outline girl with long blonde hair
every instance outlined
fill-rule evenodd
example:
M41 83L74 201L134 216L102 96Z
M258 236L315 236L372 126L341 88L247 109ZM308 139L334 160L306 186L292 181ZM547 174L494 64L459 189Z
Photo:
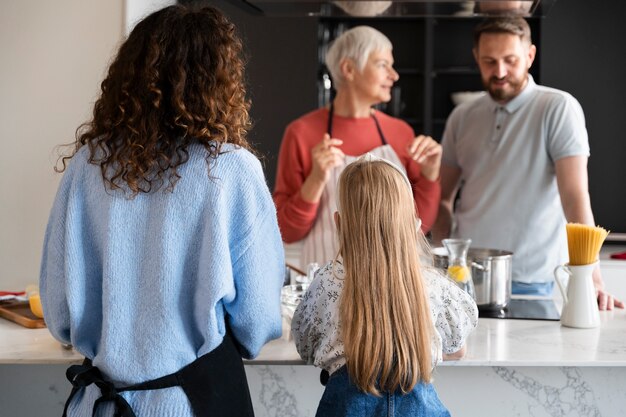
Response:
M292 329L298 351L303 358L328 372L330 376L316 415L325 417L363 415L414 415L443 416L449 415L430 383L433 366L444 357L457 358L463 356L465 339L478 322L476 304L469 296L433 269L421 265L420 256L428 255L428 248L416 217L410 182L400 168L385 160L366 155L345 168L338 181L338 210L335 215L340 256L319 271L294 315Z

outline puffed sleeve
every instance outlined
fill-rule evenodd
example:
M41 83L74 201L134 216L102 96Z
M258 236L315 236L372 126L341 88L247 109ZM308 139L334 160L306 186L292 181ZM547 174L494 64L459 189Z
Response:
M429 296L435 329L441 337L443 354L451 354L461 349L464 345L467 337L476 326L478 322L478 312L476 304L470 295L458 287L442 274L434 270L426 270L425 275L429 290Z
M296 348L301 358L309 364L313 364L317 353L319 352L324 339L328 337L330 332L336 331L329 321L328 312L336 310L336 304L338 297L329 299L328 294L329 292L326 287L329 283L332 272L331 264L327 264L317 272L315 278L311 283L302 300L296 309L291 324L291 331L295 342Z
M320 288L320 279L315 279L309 287L302 300L296 309L291 324L291 331L295 344L297 350L301 358L309 364L314 364L315 353L319 346L321 339L321 334L320 330L315 324L315 318L320 314L317 310L318 295Z

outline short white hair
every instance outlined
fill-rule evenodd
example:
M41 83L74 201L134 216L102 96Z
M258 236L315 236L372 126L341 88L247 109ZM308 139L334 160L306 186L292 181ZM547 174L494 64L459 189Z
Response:
M371 53L379 51L392 50L392 43L384 34L373 28L368 26L357 26L345 32L333 41L326 54L325 61L336 89L342 86L344 79L340 67L343 60L350 59L354 61L359 72L362 71Z

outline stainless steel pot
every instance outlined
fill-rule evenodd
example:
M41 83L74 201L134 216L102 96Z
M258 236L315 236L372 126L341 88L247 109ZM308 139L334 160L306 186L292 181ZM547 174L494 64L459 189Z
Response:
M512 252L494 249L474 248L470 248L468 252L468 262L471 266L471 270L475 293L475 300L479 309L502 309L510 302L512 279L512 271L511 267L512 257ZM441 269L446 272L448 264L448 255L447 250L443 247L433 248L433 265L437 268Z

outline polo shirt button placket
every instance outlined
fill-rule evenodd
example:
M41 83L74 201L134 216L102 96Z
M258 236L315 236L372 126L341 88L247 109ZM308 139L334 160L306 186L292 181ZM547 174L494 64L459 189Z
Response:
M503 119L505 115L504 113L505 109L502 107L498 107L497 110L495 122L495 128L493 140L494 142L498 142L500 140L501 136L500 132L501 132L502 127L503 123Z

